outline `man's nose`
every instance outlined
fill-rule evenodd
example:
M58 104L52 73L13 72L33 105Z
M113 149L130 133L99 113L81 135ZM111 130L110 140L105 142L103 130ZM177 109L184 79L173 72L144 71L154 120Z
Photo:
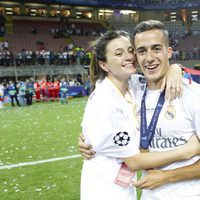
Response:
M151 62L152 62L154 58L153 53L150 49L149 51L147 51L146 57L146 61Z

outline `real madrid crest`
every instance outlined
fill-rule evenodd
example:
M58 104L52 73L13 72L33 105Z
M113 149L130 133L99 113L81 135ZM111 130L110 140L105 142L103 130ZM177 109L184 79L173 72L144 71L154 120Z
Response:
M176 111L175 106L170 103L167 107L165 113L165 118L168 120L173 120L174 119L176 115Z

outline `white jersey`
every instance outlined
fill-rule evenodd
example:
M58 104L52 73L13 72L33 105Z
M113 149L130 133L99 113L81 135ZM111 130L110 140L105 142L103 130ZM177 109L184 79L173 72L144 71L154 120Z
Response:
M127 101L121 94L111 81L106 77L102 82L98 83L94 92L90 96L87 103L82 123L83 133L88 144L92 144L93 148L96 152L95 158L88 160L84 160L81 181L81 200L136 200L136 194L135 189L131 186L126 188L115 184L114 182L122 162L122 158L136 155L139 151L139 133L134 123L135 119L133 112L133 104ZM133 90L130 87L130 94L133 100L134 100Z
M152 140L149 148L151 152L164 151L170 150L178 148L186 143L195 131L200 139L200 105L199 101L200 97L200 85L194 82L191 84L188 83L188 80L184 80L183 96L179 99L174 100L171 104L165 102L161 111L157 124L154 136ZM144 189L142 195L141 200L200 200L200 181L198 178L193 180L189 180L166 184L158 188L151 190ZM149 124L151 119L160 94L160 91L153 91L147 90L146 102L147 116L147 123ZM191 159L186 161L176 162L165 167L161 168L162 170L173 169L192 164L200 158L199 155ZM140 93L140 97L142 96Z
M0 97L2 98L4 95L4 86L2 85L0 85Z

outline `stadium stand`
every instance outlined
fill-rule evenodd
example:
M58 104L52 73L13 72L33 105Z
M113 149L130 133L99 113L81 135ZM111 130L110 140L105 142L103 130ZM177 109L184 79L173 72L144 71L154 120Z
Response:
M15 52L20 52L23 48L29 51L31 50L35 50L33 51L39 50L40 46L39 44L42 43L44 44L46 49L53 49L56 51L58 51L60 47L64 45L65 44L65 40L66 39L62 38L53 39L51 32L51 28L57 27L59 22L55 21L41 21L22 19L15 19L17 20L13 20L13 34L6 34L5 38L9 41L10 48ZM35 27L37 31L37 34L31 34L31 27Z
M107 21L111 27L117 30L124 30L128 32L130 33L128 34L132 34L136 25L136 24L131 17L132 16L127 15L123 16L125 15L118 15L114 16L111 16L107 18Z
M58 20L53 20L43 19L37 20L32 18L28 19L19 18L13 20L13 33L11 34L7 33L5 36L5 40L9 41L9 45L13 52L19 52L23 49L30 51L36 51L40 49L42 43L45 49L51 49L55 51L59 51L60 49L65 47L69 43L66 36L76 35L80 35L84 36L81 40L78 36L73 38L73 44L76 46L80 46L86 49L88 48L87 42L91 40L93 36L99 35L104 29L101 24L97 23L72 22L71 23L75 27L73 31L65 33L68 35L54 35L56 29L63 31L62 23ZM37 31L36 34L32 34L30 30L34 27ZM69 30L68 26L65 28ZM84 42L80 42L84 40Z
M57 0L56 3L49 0L42 1L38 0L25 2L16 0L15 3L8 4L5 2L0 2L1 21L6 30L1 32L0 42L8 42L8 49L4 48L0 53L0 68L5 71L0 74L7 74L5 70L21 70L18 68L29 67L37 75L41 69L40 66L46 69L45 73L53 75L58 73L54 71L55 67L63 68L62 72L68 73L64 68L72 68L79 65L80 70L89 64L87 57L92 49L91 44L99 35L107 29L121 29L127 31L132 34L137 23L141 20L145 20L150 18L155 19L159 19L165 23L170 33L171 39L171 43L174 48L174 54L173 59L181 62L190 60L189 64L185 63L183 64L189 67L193 67L196 60L200 60L199 43L200 30L199 1L193 0L189 1L185 0L162 0L162 4L160 0L132 0L126 1L114 0L94 0L88 1L84 0L76 1ZM22 61L16 60L16 56L20 56L32 52L37 58L41 52L48 55L52 54L55 60L51 61L46 58L41 58L44 60L34 61ZM76 49L73 59L66 61L64 57L70 52L64 50L70 46ZM22 75L26 72L28 77L30 75L26 69L19 71L18 74ZM196 10L195 20L192 20L191 16L192 10ZM176 19L171 20L170 16L172 11L176 14ZM124 14L122 11L127 11L127 9L132 12ZM14 12L11 14L6 13L8 10ZM34 1L38 3L38 7L35 7ZM8 67L4 70L2 65ZM12 69L8 69L9 65ZM60 6L54 5L59 4ZM42 52L44 50L47 52Z
M166 26L168 30L172 35L177 36L184 36L185 32L185 26L184 26L182 21L179 20L179 21L172 22L164 21L163 22Z
M200 36L200 20L198 20L192 23L190 28L192 32L192 35L196 36Z

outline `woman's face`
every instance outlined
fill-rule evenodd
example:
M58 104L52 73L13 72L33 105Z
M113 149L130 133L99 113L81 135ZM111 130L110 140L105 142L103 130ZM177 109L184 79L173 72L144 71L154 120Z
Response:
M134 72L135 74L136 66L136 61L134 53L134 49L129 39L123 36L119 38L114 39L107 44L106 51L106 62L101 62L99 63L102 69L107 72L107 76L113 79L123 80L127 80Z

